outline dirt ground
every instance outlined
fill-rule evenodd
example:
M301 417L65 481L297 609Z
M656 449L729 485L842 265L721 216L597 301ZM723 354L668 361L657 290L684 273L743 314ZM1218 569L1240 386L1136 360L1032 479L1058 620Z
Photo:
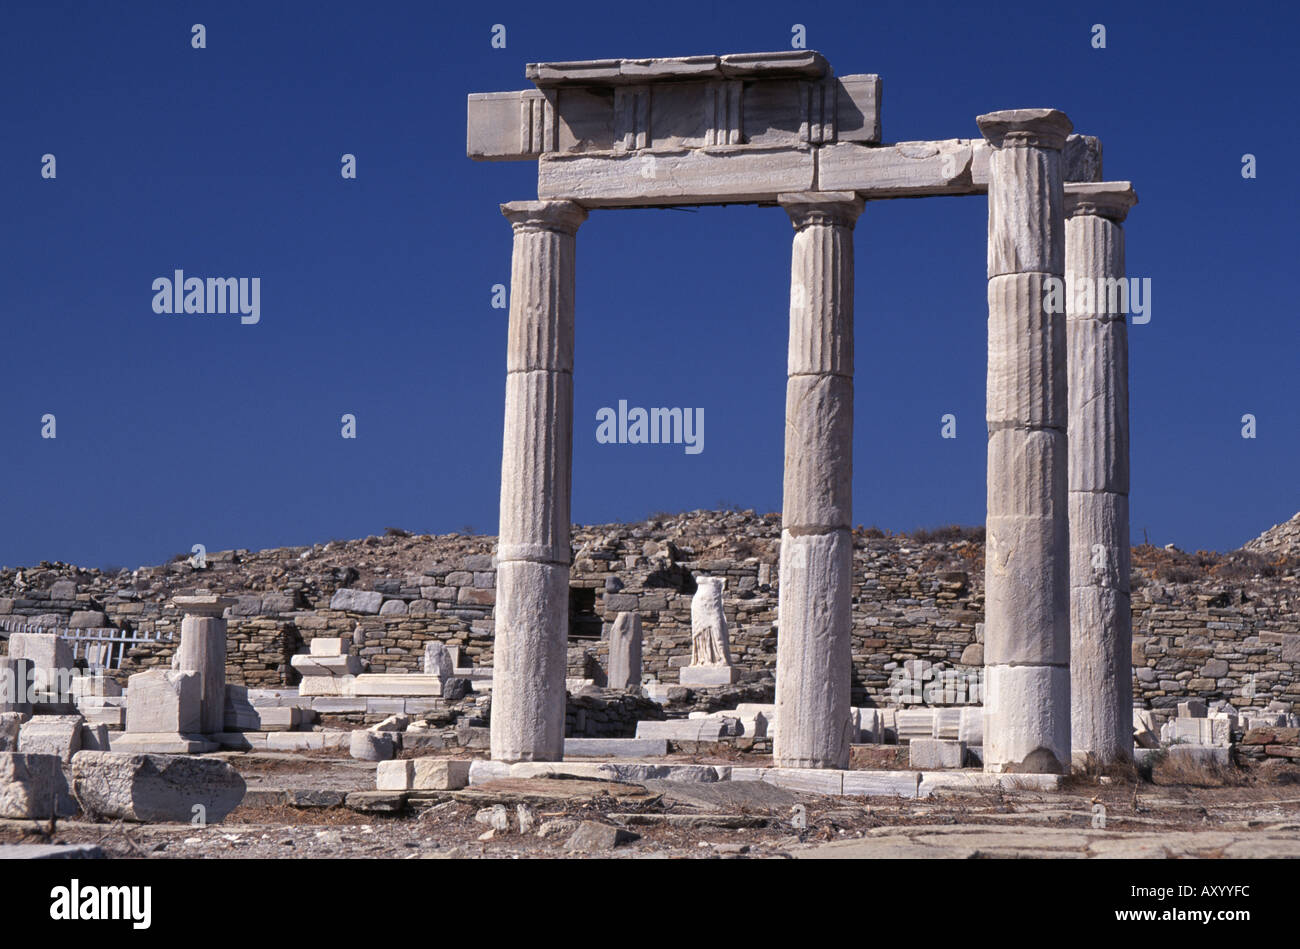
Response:
M311 753L223 755L238 768L249 786L244 804L218 824L205 827L177 824L0 821L0 843L91 843L116 858L443 858L596 857L616 858L989 857L1300 857L1300 785L1285 775L1232 771L1151 775L1155 783L1130 775L1071 778L1060 792L962 792L922 799L829 797L793 792L759 782L688 783L659 781L631 784L582 779L501 780L452 792L375 793L375 764ZM575 850L574 833L585 820L601 823L588 850ZM495 831L484 821L501 804L508 829Z

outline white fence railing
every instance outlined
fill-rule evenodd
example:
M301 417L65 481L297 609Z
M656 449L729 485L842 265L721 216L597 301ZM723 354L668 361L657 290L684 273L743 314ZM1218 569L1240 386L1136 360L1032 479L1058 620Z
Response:
M0 630L7 634L22 633L54 634L71 643L73 651L73 658L84 658L89 669L97 671L106 670L119 670L129 649L141 643L171 641L174 634L112 628L79 629L43 627L25 622L25 617L0 617Z

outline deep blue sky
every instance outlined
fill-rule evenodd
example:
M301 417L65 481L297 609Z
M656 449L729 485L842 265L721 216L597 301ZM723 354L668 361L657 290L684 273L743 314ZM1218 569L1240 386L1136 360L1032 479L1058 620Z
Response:
M472 163L464 157L466 92L523 89L526 61L788 49L796 21L838 72L882 75L886 141L978 136L975 115L1004 107L1055 106L1104 142L1107 178L1134 180L1141 202L1127 223L1129 274L1153 278L1153 321L1131 328L1133 537L1190 548L1231 549L1300 508L1297 340L1296 10L1278 5L963 3L488 3L7 3L0 11L0 313L3 317L0 564L60 559L92 566L156 563L201 542L210 550L309 543L379 532L390 524L417 531L496 530L507 314L489 307L491 285L508 282L511 235L497 203L536 196L533 164ZM779 511L791 226L781 210L743 207L686 211L595 211L579 233L573 516L583 523L727 503ZM857 225L855 521L895 529L984 520L985 210L983 197L871 203ZM153 314L151 282L179 268L198 276L261 276L262 321ZM705 408L705 448L597 445L595 411L618 402ZM342 153L358 156L358 180L339 177ZM940 439L940 416L957 415L958 439ZM358 439L340 438L341 414L357 415ZM191 24L207 25L207 50L190 48ZM1241 155L1257 155L1259 178L1242 180ZM57 155L57 180L40 178L42 154ZM1106 24L1108 48L1091 48L1091 24ZM1258 416L1258 438L1239 437L1245 412ZM44 413L57 416L57 439L39 437ZM489 45L494 23L507 25L506 49Z

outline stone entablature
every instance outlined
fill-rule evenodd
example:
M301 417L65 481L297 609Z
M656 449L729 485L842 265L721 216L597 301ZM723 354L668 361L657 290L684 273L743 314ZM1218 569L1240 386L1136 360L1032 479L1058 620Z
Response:
M880 136L879 77L872 75L834 76L825 60L816 51L783 53L529 64L525 74L538 87L533 90L469 95L467 154L477 160L533 160L545 155L675 151L732 146L765 149L855 141L877 143Z
M982 139L959 138L933 141L883 143L881 129L881 78L873 74L835 75L823 57L811 50L713 56L530 64L525 71L535 89L468 95L467 156L478 161L538 161L538 198L571 201L588 208L667 206L726 203L776 204L782 192L854 191L866 199L986 193L991 146ZM1070 135L1062 152L1065 181L1101 180L1101 144L1094 136Z

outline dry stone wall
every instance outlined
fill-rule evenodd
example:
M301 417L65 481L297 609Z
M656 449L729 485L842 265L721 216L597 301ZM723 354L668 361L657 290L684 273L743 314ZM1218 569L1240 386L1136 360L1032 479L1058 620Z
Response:
M54 626L106 624L163 635L130 649L118 676L170 664L183 616L168 605L172 596L203 588L238 598L229 620L228 679L253 687L274 687L293 682L288 658L317 636L354 635L355 649L378 672L419 672L425 643L434 640L461 647L462 664L492 665L494 587L493 537L458 535L378 537L306 547L210 553L205 570L184 561L110 574L55 563L0 571L0 619ZM727 577L724 599L734 661L749 684L770 680L775 670L780 516L722 511L655 517L641 524L574 527L569 676L601 680L608 649L601 637L621 610L639 611L644 629L643 671L670 685L690 658L690 604L698 575ZM1300 560L1283 550L1253 557L1250 575L1226 570L1230 558L1185 555L1135 547L1133 580L1134 686L1136 702L1159 710L1194 697L1257 708L1276 700L1300 709ZM893 537L860 528L854 532L853 631L853 705L887 704L891 681L920 660L937 668L975 674L982 666L983 538L978 529Z

